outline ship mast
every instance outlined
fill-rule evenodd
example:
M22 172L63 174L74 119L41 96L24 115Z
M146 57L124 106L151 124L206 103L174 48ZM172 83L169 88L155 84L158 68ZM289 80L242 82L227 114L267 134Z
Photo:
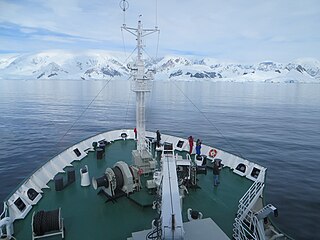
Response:
M141 20L139 19L137 28L128 27L125 23L122 25L121 29L128 32L136 37L136 45L137 55L133 63L130 63L126 66L130 69L132 78L131 86L131 90L136 93L136 119L137 141L137 152L142 159L144 154L145 155L147 151L146 136L146 118L145 105L146 94L151 91L152 85L152 81L154 77L154 70L146 70L144 60L142 54L144 45L142 41L143 37L159 31L157 26L153 29L144 29ZM129 7L126 1L122 1L120 4L125 14L125 10ZM142 16L140 14L139 18Z
M127 65L131 72L132 78L131 86L131 90L136 93L136 119L137 141L137 150L142 154L146 150L147 146L145 140L146 122L145 115L145 103L146 93L151 91L152 85L153 75L154 71L145 69L145 63L142 56L143 46L142 38L146 36L159 31L157 27L153 29L145 29L143 28L141 20L139 19L137 28L128 27L124 22L122 29L125 30L135 36L136 36L136 42L137 56L134 63L130 63Z

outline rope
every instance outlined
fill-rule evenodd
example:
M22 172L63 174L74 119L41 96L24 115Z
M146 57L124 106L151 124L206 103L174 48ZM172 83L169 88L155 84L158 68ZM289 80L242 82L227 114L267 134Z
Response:
M123 65L125 65L128 60L133 54L136 50L137 48L136 46L135 48L131 53L125 60L122 64ZM119 66L119 68L120 68L120 67Z
M56 146L61 143L64 138L71 130L75 125L82 117L85 113L90 107L92 104L97 98L110 82L111 82L112 78L111 76L110 78L100 90L97 94L91 101L81 114L79 116L73 123L71 126L60 139L57 143ZM132 51L132 52L126 59L123 64L124 66L125 64L134 52L135 52L136 48ZM119 66L118 70L120 68Z
M149 57L152 62L154 61L154 57L153 59L148 52L143 48L142 47L143 52Z
M151 56L143 47L142 50L150 59L153 64L156 63L157 56L157 54L155 58L153 57L151 57ZM155 71L157 71L157 68L155 68Z
M128 114L129 104L131 101L131 92L130 90L127 104L125 119L124 127L125 126L126 128L127 122L127 118ZM123 65L125 65L125 64L128 60L133 54L136 50L138 48L135 48L127 58L124 62ZM126 80L129 81L132 76L128 76L130 77Z
M159 43L160 37L160 30L158 30L158 36L157 41L156 54L156 60L158 57Z
M176 87L189 102L197 109L210 124L213 128L214 127L217 131L227 143L228 144L231 146L234 151L238 153L241 158L242 156L242 155L240 151L234 147L231 143L222 133L213 123L205 114L205 113L201 111L193 101L183 92L181 88L180 89L174 81L173 82Z
M112 77L110 77L105 84L96 95L87 106L78 117L73 123L70 127L60 139L57 143L56 146L60 144L64 138L71 130L75 125L82 117L101 93L111 81L112 79ZM137 49L135 48L132 52L126 59L122 65L125 65L128 60L134 52ZM119 68L117 70L121 67L119 65Z
M49 211L44 211L42 210L38 212L34 215L33 223L34 233L37 235L42 235L46 233L47 232L55 231L59 231L60 229L59 209L55 209L57 210Z
M162 234L161 223L159 220L160 219L155 219L156 225L157 226L146 235L146 240L151 239L160 239Z
M124 125L126 128L127 122L127 118L128 114L129 104L131 101L132 91L129 91L129 95L126 109L125 121ZM128 76L130 77L126 80L129 81L132 76Z
M100 94L110 82L112 78L112 76L105 84L98 93L91 101L78 117L73 123L71 126L65 133L58 142L57 145L58 145L71 130L75 125L82 117L85 113L90 107L92 104L97 98Z
M42 220L44 212L43 210L42 210L38 212L34 215L33 224L33 230L36 235L43 235L42 224Z
M126 18L125 13L126 12L124 8L123 11L123 22L125 25L126 21L126 20L125 16ZM123 2L125 2L124 0Z
M122 39L124 52L126 57L127 57L127 54L125 42L123 31L123 30L121 27Z
M158 24L158 1L156 0L156 7L155 11L156 11L155 13L155 17L156 25L155 25L157 28Z

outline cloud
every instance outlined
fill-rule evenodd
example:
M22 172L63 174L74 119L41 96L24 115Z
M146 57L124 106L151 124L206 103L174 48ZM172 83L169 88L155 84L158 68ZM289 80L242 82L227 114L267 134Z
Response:
M37 35L33 35L33 37L32 38L36 40L45 41L57 42L64 43L75 43L76 41L77 40L73 38L69 38L58 36L47 36Z
M145 27L154 27L157 23L161 30L160 39L159 54L182 53L247 61L253 61L271 57L278 61L285 61L297 57L301 54L311 55L320 58L320 53L318 24L320 20L320 2L316 0L296 1L283 0L255 1L248 0L240 1L232 0L220 1L206 0L202 1L154 0L144 0L138 1L128 0L129 4L125 18L127 25L135 26L140 14ZM102 0L93 0L89 1L71 0L60 2L53 0L31 0L17 1L1 0L0 5L0 28L8 27L12 30L0 31L0 44L0 51L9 48L15 51L21 48L21 43L25 42L24 46L29 48L34 41L39 49L51 48L54 42L56 47L67 48L101 48L109 50L117 50L122 49L122 36L119 28L123 23L124 17L118 1ZM157 44L157 36L149 36L146 40L150 49L155 48ZM134 38L124 33L124 41L128 48L134 46ZM29 49L34 50L36 45ZM10 31L15 34L8 35Z
M23 34L24 33L28 34L37 32L37 30L33 28L26 28L22 27L24 28L20 28L20 30Z

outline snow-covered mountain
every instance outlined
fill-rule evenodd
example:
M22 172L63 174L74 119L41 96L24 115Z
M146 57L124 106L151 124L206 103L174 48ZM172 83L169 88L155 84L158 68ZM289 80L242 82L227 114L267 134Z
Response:
M185 80L189 81L203 79L213 81L233 81L240 82L249 81L272 82L311 82L320 83L320 62L315 59L305 58L297 59L289 63L279 63L271 61L267 61L255 64L246 64L226 63L220 62L216 59L210 58L197 59L178 56L165 56L167 57L147 62L148 68L157 69L156 80ZM82 52L73 52L56 50L32 54L0 55L0 79L87 79L108 79L112 77L119 79L127 79L129 75L129 71L125 64L120 60L125 58L117 53L112 53L98 50Z
M170 79L181 80L187 80L204 79L218 81L222 81L245 82L249 81L270 82L286 82L291 83L296 82L313 83L320 83L320 62L315 59L298 59L292 62L286 64L269 61L262 62L257 64L246 64L224 63L220 62L215 59L206 58L204 59L197 59L193 60L180 57L164 57L156 66L158 74L162 78L166 77Z
M118 59L105 51L70 52L64 51L49 51L33 54L24 54L12 57L10 62L0 55L0 77L10 79L92 79L102 79L111 77L128 75L128 69L122 65Z

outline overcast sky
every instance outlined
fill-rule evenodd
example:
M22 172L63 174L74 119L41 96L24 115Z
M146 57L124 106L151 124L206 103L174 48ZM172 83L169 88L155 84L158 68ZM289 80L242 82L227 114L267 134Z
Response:
M320 0L219 0L128 0L129 6L126 12L126 22L128 26L136 26L139 14L145 27L151 28L158 24L160 29L159 56L168 55L191 55L211 57L223 60L229 60L248 63L267 60L272 60L280 62L287 62L300 57L312 57L320 59ZM126 51L131 52L135 39L126 33L122 34L119 27L123 24L123 12L119 6L119 0L0 0L0 53L23 52L31 52L52 49L66 49L70 50L97 49L124 51L124 44ZM155 57L158 35L146 38L147 50L149 55Z

